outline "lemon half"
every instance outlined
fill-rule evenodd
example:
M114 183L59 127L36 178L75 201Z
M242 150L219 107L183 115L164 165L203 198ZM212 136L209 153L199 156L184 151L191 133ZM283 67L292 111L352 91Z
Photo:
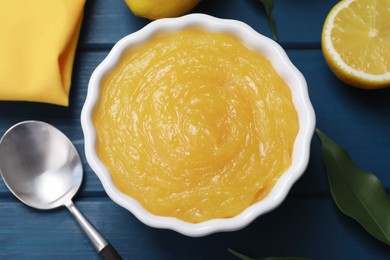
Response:
M390 0L343 0L334 6L328 15L325 21L322 33L322 48L324 56L330 68L338 78L350 85L362 88L371 89L381 88L390 86Z

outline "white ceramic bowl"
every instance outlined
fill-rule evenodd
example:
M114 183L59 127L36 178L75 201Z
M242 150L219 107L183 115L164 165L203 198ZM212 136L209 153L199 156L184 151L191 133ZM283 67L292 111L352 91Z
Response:
M142 29L123 38L116 44L108 55L92 74L89 84L87 97L81 115L81 123L85 138L85 149L87 161L102 183L105 190L110 198L116 203L132 212L139 220L151 227L171 229L188 236L196 237L222 231L231 231L243 228L259 216L277 207L285 198L292 186L306 169L309 159L310 145L315 126L315 114L309 99L306 81L302 75L291 62L282 48L274 41L258 33L247 25L239 21L222 19L200 14L191 14L182 17L156 20L150 23ZM239 215L226 219L215 219L195 224L186 222L172 217L165 217L153 215L141 206L137 201L121 192L114 184L109 172L99 158L96 152L96 133L92 119L93 111L99 97L102 78L116 65L122 54L128 47L148 40L150 36L160 31L176 31L195 26L210 31L229 33L241 40L248 48L258 51L271 61L274 67L291 89L294 103L298 114L300 128L294 145L292 157L292 165L280 178L268 196L249 207Z

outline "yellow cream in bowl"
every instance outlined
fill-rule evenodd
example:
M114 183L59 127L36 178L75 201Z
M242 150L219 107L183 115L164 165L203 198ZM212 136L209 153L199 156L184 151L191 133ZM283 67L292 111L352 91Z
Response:
M102 83L101 96L94 113L94 122L98 136L98 155L109 170L117 187L124 193L135 199L153 214L174 217L193 224L216 218L229 218L235 216L268 194L278 179L290 166L293 146L299 127L297 113L293 104L290 89L274 69L269 61L260 54L245 47L239 40L228 34L207 32L194 29L186 29L182 31L156 36L141 45L127 51L116 68L107 75Z

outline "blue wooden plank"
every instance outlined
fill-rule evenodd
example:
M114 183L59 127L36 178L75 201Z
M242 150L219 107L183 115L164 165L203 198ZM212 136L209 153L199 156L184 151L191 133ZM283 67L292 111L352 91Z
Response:
M73 73L73 80L70 98L71 107L65 108L53 105L21 102L0 102L0 135L13 124L26 119L42 120L51 123L65 133L74 143L82 158L84 169L84 183L76 198L76 204L118 250L127 259L236 259L225 250L230 247L256 257L275 255L282 256L302 256L316 259L390 259L390 253L387 247L370 236L356 223L340 213L335 207L329 195L325 169L321 159L320 145L317 139L313 139L309 166L304 175L293 188L287 200L276 210L259 218L253 223L241 231L216 234L201 238L188 238L169 230L157 230L144 225L128 212L114 203L106 196L98 179L89 167L85 159L80 121L80 113L87 91L88 80L92 72L118 39L143 27L149 21L133 16L122 0L96 0L87 2L85 16ZM390 191L390 163L387 158L390 151L390 102L390 89L375 91L364 91L347 86L339 81L329 70L322 56L320 48L320 36L323 22L329 10L339 0L276 0L274 14L282 46L288 49L289 56L306 77L312 102L317 114L317 126L323 131L347 149L360 167L376 174ZM99 259L88 241L68 212L64 208L46 212L31 209L16 201L0 180L0 259ZM256 0L227 0L222 2L213 0L203 0L193 11L225 18L237 19L246 22L258 31L270 37L271 33L262 9Z
M320 35L325 18L331 7L339 0L316 0L318 1L306 0L295 1L287 0L277 0L275 4L273 12L279 34L279 39L282 45L289 48L320 47ZM94 1L87 1L85 16L80 41L81 46L88 48L101 48L112 46L112 44L124 36L140 29L150 21L136 17L132 14L125 4L123 0L96 0ZM262 8L257 0L226 0L222 2L213 0L203 0L191 13L203 13L223 18L240 20L250 25L256 30L269 37L273 37Z
M275 256L300 256L318 260L339 259L388 259L390 255L388 247L371 237L354 222L340 213L327 196L322 198L315 198L289 199L274 211L259 218L243 230L232 232L214 234L206 237L196 238L185 237L173 231L155 229L146 226L136 219L128 212L108 200L102 199L83 199L75 202L78 207L126 259L236 259L227 252L228 247L244 252L254 257ZM0 259L99 259L85 236L65 208L47 212L34 210L12 201L0 201L1 212L0 233Z
M323 24L328 13L335 4L339 2L339 0L315 0L317 1L307 0L294 1L288 0L276 0L273 13L279 36L279 42L286 48L320 48L321 43L321 35Z
M378 176L389 191L390 187L390 162L387 158L390 153L390 140L389 136L390 130L390 89L370 91L354 88L343 83L335 77L326 64L320 50L312 50L310 51L288 51L289 56L295 65L301 70L307 81L311 100L316 112L317 122L317 127L332 138L347 150L356 164L364 170L372 172ZM320 145L315 137L312 146L309 167L304 177L297 184L293 191L313 193L326 191L325 171L321 160Z

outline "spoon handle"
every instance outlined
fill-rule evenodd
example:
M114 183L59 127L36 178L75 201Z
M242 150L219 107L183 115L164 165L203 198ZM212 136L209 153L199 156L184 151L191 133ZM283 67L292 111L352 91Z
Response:
M96 229L88 220L77 208L71 200L66 205L66 206L72 214L91 242L101 257L105 260L118 260L123 259L117 252Z
M99 255L103 258L101 259L108 260L122 260L122 258L111 244L107 244L99 253Z

